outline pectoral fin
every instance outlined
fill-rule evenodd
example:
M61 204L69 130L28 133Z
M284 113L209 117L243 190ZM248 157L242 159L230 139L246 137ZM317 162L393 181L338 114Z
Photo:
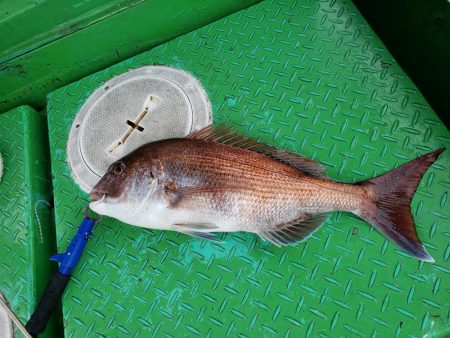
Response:
M209 202L214 201L214 203L219 204L221 203L221 198L224 194L224 189L216 186L206 185L201 186L183 187L177 187L173 189L166 189L166 194L169 204L171 208L183 207L188 208L203 208ZM234 189L230 187L231 188L227 188L226 192L230 193Z

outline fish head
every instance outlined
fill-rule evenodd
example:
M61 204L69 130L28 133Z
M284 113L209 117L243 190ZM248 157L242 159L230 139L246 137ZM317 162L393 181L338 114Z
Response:
M90 208L98 214L105 215L125 221L131 217L156 190L157 181L153 175L151 166L152 160L148 161L148 157L136 156L127 156L116 162L110 165L107 171L97 184L93 188L89 196L91 200Z

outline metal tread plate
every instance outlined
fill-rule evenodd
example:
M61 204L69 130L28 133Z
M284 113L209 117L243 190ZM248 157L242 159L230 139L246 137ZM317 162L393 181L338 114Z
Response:
M288 248L278 248L250 234L238 233L223 235L224 243L211 243L170 232L146 230L106 219L98 226L63 301L66 337L106 336L110 337L247 336L323 336L444 336L450 332L448 315L449 295L445 286L449 281L449 209L448 200L450 155L447 150L425 175L412 202L412 209L420 237L437 263L428 265L411 258L363 221L338 212L307 241ZM49 118L57 229L57 242L60 250L64 249L76 229L87 197L72 181L66 158L67 137L76 113L94 90L115 75L149 64L163 64L189 71L201 81L212 104L214 120L235 125L246 134L324 162L331 178L347 182L363 180L385 172L424 153L450 144L450 134L409 79L395 62L352 4L346 1L280 1L263 2L60 89L49 96Z
M51 235L52 231L51 217L47 204L51 195L51 182L47 176L49 172L48 153L48 144L42 136L42 128L45 124L45 119L30 107L22 106L0 115L0 152L3 158L4 171L0 186L0 292L4 294L12 309L24 323L28 320L37 303L39 295L43 290L49 278L51 265L48 259L53 247L54 239ZM53 323L42 337L53 337ZM36 217L39 217L40 227Z

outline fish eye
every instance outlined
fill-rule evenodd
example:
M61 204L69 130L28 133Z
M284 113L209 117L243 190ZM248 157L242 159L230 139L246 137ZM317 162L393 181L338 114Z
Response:
M119 163L115 165L114 166L112 170L115 175L121 175L123 172L125 168L125 164L123 163Z

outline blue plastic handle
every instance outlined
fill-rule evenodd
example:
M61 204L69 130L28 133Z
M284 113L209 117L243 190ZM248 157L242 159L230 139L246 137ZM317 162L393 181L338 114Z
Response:
M50 258L50 260L58 262L60 265L58 270L62 275L66 276L70 276L71 271L73 270L78 263L85 247L88 239L92 234L92 230L96 222L96 221L88 217L84 217L83 221L78 229L77 233L73 238L70 244L64 253L55 255Z

